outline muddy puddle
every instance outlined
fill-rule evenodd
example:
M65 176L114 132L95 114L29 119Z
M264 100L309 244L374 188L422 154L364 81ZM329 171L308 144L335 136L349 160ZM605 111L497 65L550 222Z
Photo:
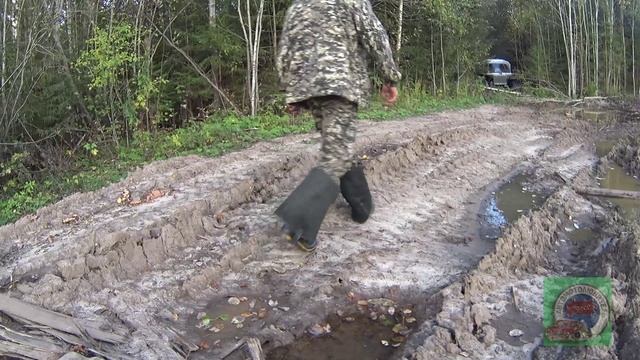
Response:
M608 165L606 174L602 178L598 178L599 183L602 188L619 190L640 191L640 181L627 173L625 171L622 167L612 162L611 161ZM608 200L621 208L625 217L630 218L636 217L640 215L640 201L632 199L608 198Z
M396 336L391 329L391 326L386 326L382 323L358 315L347 320L335 319L328 321L331 332L323 336L315 338L309 335L288 346L275 349L267 355L266 360L302 360L375 359L388 359L397 347L401 346L404 341L404 337L393 340Z
M306 330L304 334L289 345L276 348L268 352L266 356L266 360L341 360L364 359L378 360L387 359L400 352L408 338L428 316L434 315L438 307L434 306L431 310L434 314L427 314L427 304L408 305L404 306L389 299L380 298L378 299L361 300L357 302L357 311L346 314L340 311L330 315L321 323L317 324Z
M546 196L534 190L529 186L528 181L530 174L526 173L521 173L511 178L494 191L485 202L480 214L481 230L481 237L487 239L496 239L501 235L504 228L518 220L522 216L537 209L544 203Z

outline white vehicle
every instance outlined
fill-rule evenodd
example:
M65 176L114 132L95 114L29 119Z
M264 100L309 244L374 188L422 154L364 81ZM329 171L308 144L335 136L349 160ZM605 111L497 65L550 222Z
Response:
M514 75L511 70L511 65L508 61L500 59L488 59L484 61L484 68L482 72L486 82L487 86L493 87L494 86L507 86L510 88L514 86L513 78L514 80Z

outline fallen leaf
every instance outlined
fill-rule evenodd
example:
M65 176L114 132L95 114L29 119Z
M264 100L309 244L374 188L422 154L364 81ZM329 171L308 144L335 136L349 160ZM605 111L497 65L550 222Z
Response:
M216 333L220 332L223 329L216 326L214 326L210 328L209 331Z
M131 194L129 190L128 189L124 189L121 194L117 199L116 201L117 203L122 205L127 204L131 201Z
M245 312L240 315L245 318L249 318L256 315L256 313L250 312Z
M168 190L162 189L156 189L158 188L151 190L145 197L145 202L151 202L161 197L162 197L166 196L169 192Z
M62 220L63 224L77 223L79 220L79 215L75 214L72 214L71 216Z
M358 305L363 306L368 306L368 301L366 300L359 300L358 303Z
M412 317L410 317L406 319L406 322L410 324L416 322L416 318Z
M396 324L392 329L392 330L394 333L403 334L407 332L409 330L405 325L401 324Z

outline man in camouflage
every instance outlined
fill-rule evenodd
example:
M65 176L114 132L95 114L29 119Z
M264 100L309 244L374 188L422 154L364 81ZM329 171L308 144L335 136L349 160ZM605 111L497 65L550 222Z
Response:
M322 131L321 161L275 212L284 222L283 231L303 249L309 251L315 249L317 243L316 235L329 207L340 191L352 208L352 219L363 224L368 218L373 206L368 186L362 167L353 164L357 108L367 104L370 93L370 84L367 72L368 56L372 57L382 70L384 85L381 93L388 104L393 104L397 97L396 84L402 77L394 61L386 32L373 11L369 0L294 0L286 15L277 62L277 69L286 94L286 102L294 112L309 108L315 119L317 128Z

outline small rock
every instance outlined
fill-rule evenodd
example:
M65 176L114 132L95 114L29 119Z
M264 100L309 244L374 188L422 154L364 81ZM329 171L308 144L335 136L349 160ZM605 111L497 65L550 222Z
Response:
M518 329L514 329L509 332L509 334L510 336L515 337L519 337L525 334L524 333L522 330Z
M228 303L232 305L239 305L241 301L239 298L235 297L232 297L228 299Z
M412 310L410 309L404 309L403 312L403 314L408 315L412 314Z
M256 300L251 300L249 303L249 308L252 309L254 308L256 304Z
M371 312L370 315L370 319L375 321L376 320L378 319L378 314L375 312Z
M496 333L497 333L495 328L489 325L482 326L482 330L484 334L483 341L485 344L490 345L494 344L496 340Z
M355 318L351 317L347 317L343 319L347 322L351 322L355 321Z
M267 314L267 309L265 308L261 308L258 312L258 317L261 319L265 318Z
M239 324L245 321L245 318L241 316L235 316L231 321L232 324Z
M283 306L279 307L279 309L285 312L288 312L290 309L290 307L286 307Z
M207 313L205 312L199 312L196 317L198 321L199 320L200 320L207 316Z
M246 297L241 297L238 299L242 302L245 302L249 299Z
M368 301L366 300L359 300L358 303L358 305L362 306L366 306L368 305Z
M406 322L410 324L413 323L417 322L416 321L416 318L412 317L408 317L410 318L406 318Z
M276 307L278 305L278 301L276 300L269 300L268 302L269 306L274 307Z
M343 317L344 316L344 312L341 310L337 310L336 313L339 317Z
M386 347L389 346L389 342L386 340L381 340L381 344Z

